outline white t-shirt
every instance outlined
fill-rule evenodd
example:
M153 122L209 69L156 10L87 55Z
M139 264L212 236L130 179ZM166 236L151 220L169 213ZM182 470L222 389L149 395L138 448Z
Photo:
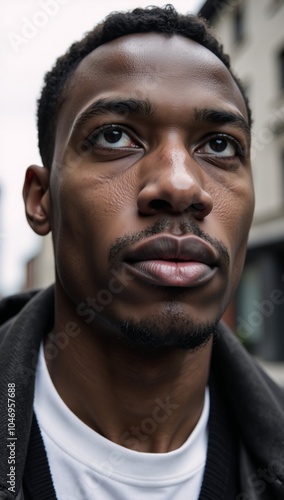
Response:
M188 499L197 500L200 492L204 472L208 443L209 391L206 387L204 408L201 416L195 428L187 440L179 449L166 453L146 453L132 450L114 443L103 437L85 424L68 408L58 394L52 382L47 369L42 347L41 346L36 378L34 407L45 446L56 493L59 500L146 500L183 500ZM148 436L159 424L153 418L141 423L143 430L143 439L147 439L147 428L149 428ZM161 410L157 410L156 415L161 415Z

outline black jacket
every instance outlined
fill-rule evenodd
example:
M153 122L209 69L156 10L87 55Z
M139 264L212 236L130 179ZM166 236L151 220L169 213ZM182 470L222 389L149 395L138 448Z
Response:
M238 452L240 481L241 489L235 500L284 500L284 391L271 381L230 332L221 323L214 341L211 370L214 374L219 392L234 421L240 444ZM33 414L34 382L38 350L43 337L52 328L54 319L54 291L52 287L40 293L31 292L4 299L0 304L0 381L0 500L9 499L23 500L22 483ZM16 451L16 493L7 492L7 475L11 470L8 461L10 450L7 446L8 428L8 388L10 383L15 384L16 418L15 431L17 439L15 443Z

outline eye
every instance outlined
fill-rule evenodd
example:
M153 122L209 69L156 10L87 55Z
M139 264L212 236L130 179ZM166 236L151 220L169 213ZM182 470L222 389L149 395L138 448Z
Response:
M130 134L118 125L108 125L98 129L94 132L87 138L86 143L94 148L104 149L135 148L139 148L140 146L133 139Z
M197 152L200 153L212 155L215 157L226 158L231 158L235 156L242 156L242 148L240 143L235 139L226 135L218 135L204 142L202 146L198 148Z

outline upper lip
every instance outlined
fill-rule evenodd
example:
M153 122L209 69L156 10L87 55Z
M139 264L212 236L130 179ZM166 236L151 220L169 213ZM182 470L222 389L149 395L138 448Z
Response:
M125 253L124 260L130 263L149 260L162 260L180 262L185 262L192 261L204 263L212 267L218 264L218 254L211 244L194 235L189 235L178 237L171 235L160 235L158 236L150 237L133 246Z

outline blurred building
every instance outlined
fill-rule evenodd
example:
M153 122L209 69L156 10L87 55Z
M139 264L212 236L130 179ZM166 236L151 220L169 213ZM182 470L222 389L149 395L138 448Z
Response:
M54 282L54 262L52 244L51 234L50 234L42 238L42 243L41 247L40 252L29 260L26 265L26 279L23 289L42 288L46 287Z
M253 226L250 234L247 258L243 277L236 297L226 314L227 320L251 352L267 361L284 361L284 0L207 0L200 9L200 14L208 20L214 31L223 43L225 51L230 55L233 69L243 82L251 104L254 119L252 149L252 157L256 196L256 206Z

